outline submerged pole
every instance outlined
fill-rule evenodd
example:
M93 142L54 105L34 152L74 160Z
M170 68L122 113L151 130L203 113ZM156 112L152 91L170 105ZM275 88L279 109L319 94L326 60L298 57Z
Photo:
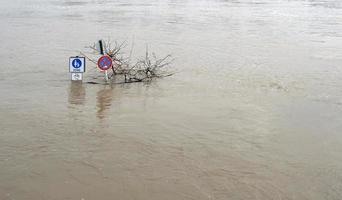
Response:
M103 41L104 40L99 40L98 45L99 43L99 51L101 55L105 55L106 54L106 50L105 45ZM106 69L104 72L105 77L105 81L108 82L109 80L108 73Z

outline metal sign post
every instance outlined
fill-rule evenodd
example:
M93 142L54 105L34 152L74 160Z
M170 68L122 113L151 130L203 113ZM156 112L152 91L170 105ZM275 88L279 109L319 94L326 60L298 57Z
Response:
M109 71L106 71L112 67L112 61L110 57L106 55L106 51L104 42L103 40L99 40L97 44L97 48L100 54L104 56L101 56L98 61L98 66L103 72L104 70L105 79L107 83L109 81L108 72ZM109 57L109 61L108 59Z
M108 73L106 69L105 74L105 79L107 83L109 80Z
M105 50L105 44L103 40L99 40L97 44L96 42L96 47L100 54L103 55L106 53Z

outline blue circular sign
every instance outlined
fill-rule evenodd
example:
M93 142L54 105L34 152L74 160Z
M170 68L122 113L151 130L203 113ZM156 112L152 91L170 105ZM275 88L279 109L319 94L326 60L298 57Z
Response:
M112 60L111 57L107 56L108 55L104 55L102 56L98 59L98 63L97 64L100 69L104 71L109 69L111 68L113 63L112 64Z
M80 68L82 65L82 61L79 59L77 58L72 61L72 66L75 68Z

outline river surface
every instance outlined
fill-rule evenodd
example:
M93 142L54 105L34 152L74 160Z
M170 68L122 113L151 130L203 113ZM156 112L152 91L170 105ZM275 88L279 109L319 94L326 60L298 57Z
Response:
M342 200L342 0L142 0L0 0L1 47L0 57L0 200L114 200L206 200L255 200ZM100 76L96 81L103 81L95 66L88 62L83 84L71 83L67 60L101 38L128 42L128 49L134 42L133 58L143 57L146 45L159 56L171 53L175 59L172 66L177 73L173 76L146 83L111 85L84 83Z

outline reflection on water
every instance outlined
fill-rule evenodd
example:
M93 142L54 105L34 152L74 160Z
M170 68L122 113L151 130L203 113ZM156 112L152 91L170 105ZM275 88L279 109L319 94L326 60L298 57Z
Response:
M96 115L99 119L103 119L110 113L107 113L110 108L112 104L114 92L114 88L113 85L102 85L97 88L96 96L96 104L97 110ZM86 88L84 84L86 84L79 81L71 81L70 86L68 92L68 101L70 105L84 105L86 101ZM90 98L90 103L94 102Z
M113 98L113 94L114 88L110 85L106 86L104 86L104 88L100 90L96 93L97 104L97 117L100 119L104 119L106 115L106 110L107 110L111 107Z
M72 81L70 84L70 86L68 94L68 102L71 104L78 105L82 105L85 103L86 91L85 87L81 81Z

